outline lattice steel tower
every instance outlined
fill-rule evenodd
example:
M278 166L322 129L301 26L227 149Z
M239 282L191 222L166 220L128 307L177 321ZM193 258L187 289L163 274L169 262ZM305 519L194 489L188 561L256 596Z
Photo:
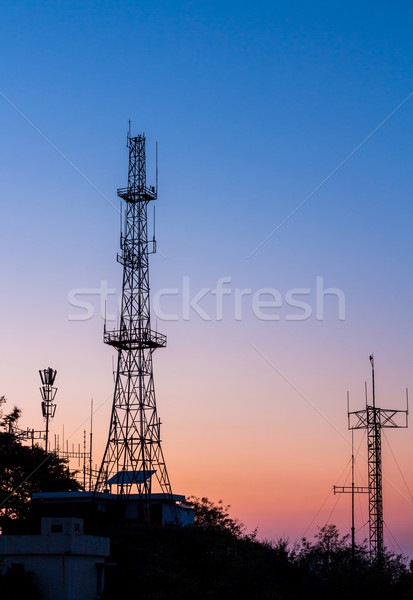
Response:
M374 358L371 354L370 359L372 371L372 404L368 403L366 393L366 406L363 410L348 412L348 429L367 429L368 469L368 488L360 487L352 490L352 494L367 491L369 496L369 532L370 552L372 560L381 567L384 547L383 532L384 521L383 516L382 473L381 440L381 429L386 428L404 428L408 426L408 400L406 410L384 409L376 406ZM396 421L400 414L405 415L405 421L401 424ZM340 487L335 492L345 492L346 488Z
M135 488L142 499L146 521L150 521L150 504L153 477L158 481L160 490L173 503L172 491L161 446L160 423L157 414L152 363L152 356L155 349L166 346L166 337L151 329L149 273L149 255L156 252L156 239L148 240L147 208L149 203L157 198L157 189L146 186L146 164L145 135L131 137L129 132L127 139L129 154L128 187L118 190L118 195L124 202L124 223L120 238L121 253L116 258L123 267L122 299L119 330L107 331L105 322L104 342L116 348L118 355L112 413L108 440L94 492L99 493L109 488L117 493L121 499L126 499Z

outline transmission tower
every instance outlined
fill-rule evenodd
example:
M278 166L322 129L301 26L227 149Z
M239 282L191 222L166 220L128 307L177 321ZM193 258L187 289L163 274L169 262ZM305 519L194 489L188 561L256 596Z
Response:
M334 493L352 493L352 541L354 554L354 494L368 492L369 502L369 538L371 558L379 567L382 563L383 551L383 506L382 483L381 434L382 428L406 428L408 424L408 399L406 390L406 398L407 406L406 410L383 409L376 406L374 358L371 354L370 359L372 374L372 404L368 403L367 392L366 396L366 409L351 412L348 408L348 426L349 430L363 429L367 430L368 482L368 487L354 487L354 450L352 458L352 470L353 476L351 488L334 486ZM406 417L402 424L396 422L396 418L402 414Z
M116 258L123 267L122 300L119 328L110 332L104 327L104 342L117 349L117 365L113 403L108 440L95 487L97 493L114 488L120 499L128 499L132 489L136 489L143 508L145 521L150 523L150 504L152 489L152 480L154 475L165 498L173 506L172 490L161 446L160 423L157 413L152 362L153 351L166 346L166 336L151 329L150 312L149 255L156 252L155 238L148 240L147 214L148 204L157 198L157 188L146 186L146 161L145 136L130 137L130 131L126 140L129 153L128 187L118 190L118 195L124 202L124 226L120 238L121 253Z

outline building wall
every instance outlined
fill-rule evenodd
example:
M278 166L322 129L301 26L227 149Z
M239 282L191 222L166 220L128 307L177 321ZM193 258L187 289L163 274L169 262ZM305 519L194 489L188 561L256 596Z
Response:
M34 572L33 581L41 593L42 600L95 600L98 593L102 591L103 585L103 569L96 566L100 563L103 568L104 558L92 556L48 555L22 555L3 555L3 569L6 570L14 563L22 564L26 572Z
M83 523L82 519L52 517L42 519L41 527L42 535L6 535L0 536L0 561L2 572L6 571L12 564L22 564L26 572L34 572L33 582L40 589L42 600L95 600L97 596L103 589L104 562L110 551L110 540L107 538L83 535Z
M195 512L194 508L180 505L176 505L176 509L178 514L179 521L181 526L193 526L195 521ZM166 504L162 505L162 525L173 524L175 523L175 519L174 515L170 506Z

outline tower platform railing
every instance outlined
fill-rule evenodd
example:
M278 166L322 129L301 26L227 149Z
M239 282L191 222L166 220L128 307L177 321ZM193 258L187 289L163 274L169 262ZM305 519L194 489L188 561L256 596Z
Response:
M129 328L108 331L104 329L104 342L119 349L144 349L166 347L167 339L165 335L147 328L143 329L127 327Z
M146 185L141 187L137 187L136 189L127 187L128 188L119 188L117 191L117 195L124 200L128 202L132 202L147 201L156 200L157 196L156 190L154 186L147 187Z

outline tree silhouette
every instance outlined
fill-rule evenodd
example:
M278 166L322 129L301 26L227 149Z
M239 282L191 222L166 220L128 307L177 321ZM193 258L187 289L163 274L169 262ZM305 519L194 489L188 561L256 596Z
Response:
M199 498L195 496L191 496L186 499L186 504L195 508L195 522L196 526L202 529L219 531L228 533L238 538L247 537L250 539L254 539L256 535L256 530L251 534L247 534L245 525L240 520L230 517L229 513L230 505L224 505L221 499L216 503L212 502L206 497Z
M8 415L4 416L0 422L0 426L1 426L6 430L8 434L13 434L13 430L21 416L21 410L15 405L13 409ZM0 400L0 402L3 398L5 403L5 397L3 396Z
M23 445L14 432L14 427L21 415L21 410L14 406L12 411L0 420L0 426L3 430L0 434L0 520L9 519L18 519L27 518L30 514L30 498L34 492L59 491L68 491L81 489L80 485L74 477L74 473L69 470L67 460L60 458L55 452L47 453L38 444L31 447Z

